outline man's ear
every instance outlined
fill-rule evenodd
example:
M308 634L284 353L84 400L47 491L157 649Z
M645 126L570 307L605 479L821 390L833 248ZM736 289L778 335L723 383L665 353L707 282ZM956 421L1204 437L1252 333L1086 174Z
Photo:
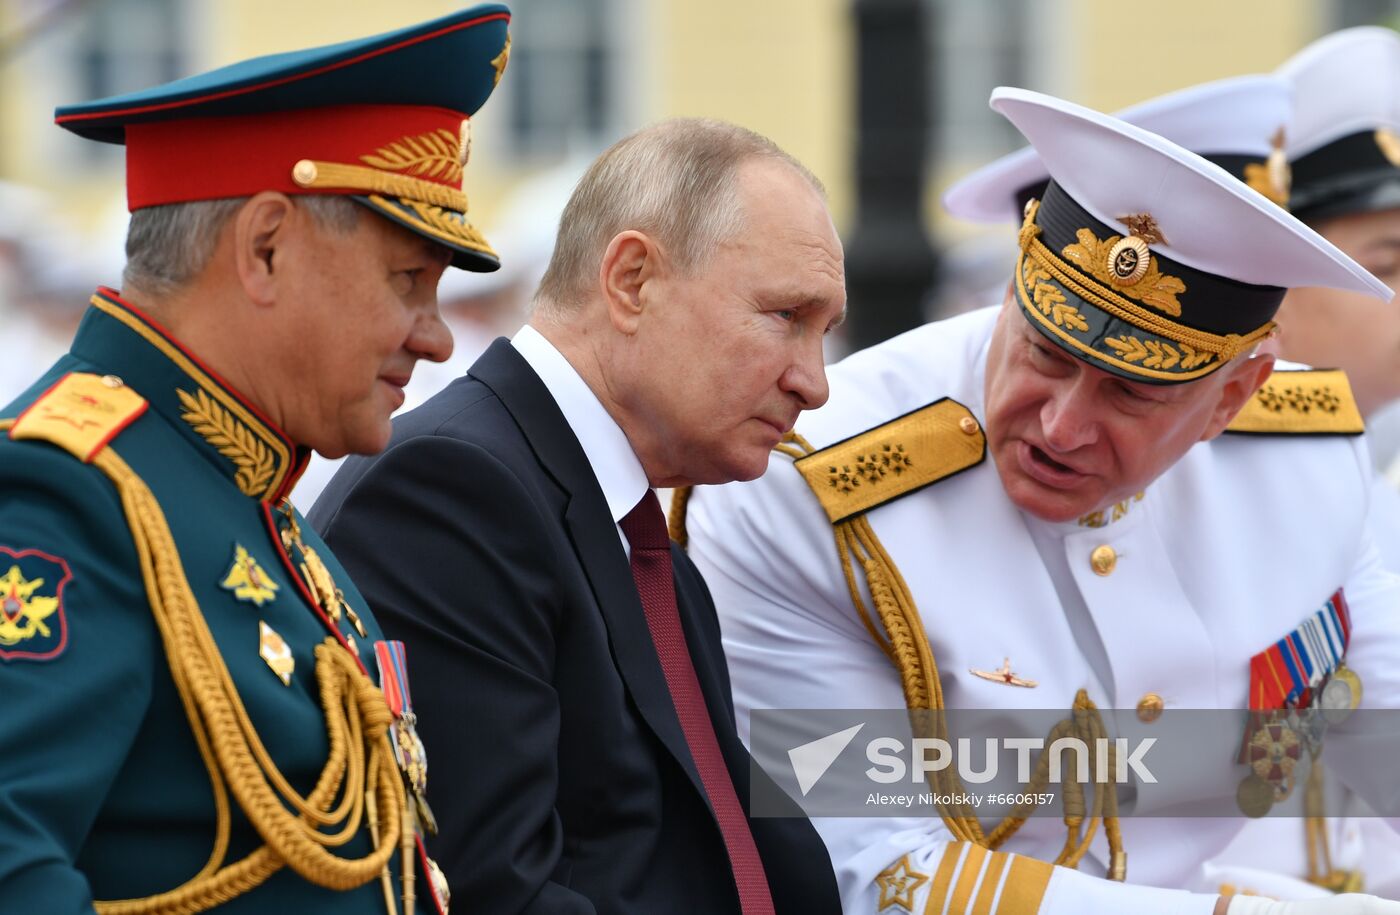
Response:
M278 192L264 191L250 198L234 217L232 229L235 268L242 287L249 300L260 306L271 305L276 299L276 286L283 260L278 256L292 238L299 214L289 196Z
M646 284L657 277L661 269L661 250L653 239L643 233L628 229L614 237L606 248L600 264L598 281L607 309L610 322L617 331L629 335L634 334L645 307L643 290Z
M1202 441L1210 440L1222 433L1248 401L1268 379L1274 369L1275 357L1272 353L1260 353L1220 370L1229 373L1206 431L1202 436Z

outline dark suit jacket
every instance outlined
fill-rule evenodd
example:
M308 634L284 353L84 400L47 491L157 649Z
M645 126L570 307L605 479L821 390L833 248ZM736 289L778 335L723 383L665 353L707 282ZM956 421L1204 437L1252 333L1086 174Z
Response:
M453 894L473 913L739 913L740 907L721 833L703 793L657 659L627 560L601 489L578 441L542 381L508 342L499 339L469 372L420 408L397 420L390 447L376 458L351 460L336 476L309 516L357 584L390 637L406 642L413 699L429 758L429 796L441 830L429 846L449 877ZM751 763L735 731L729 681L714 607L703 581L682 550L672 547L678 604L697 674L741 803L748 799ZM805 819L755 818L750 821L779 913L839 912L839 901L826 849Z

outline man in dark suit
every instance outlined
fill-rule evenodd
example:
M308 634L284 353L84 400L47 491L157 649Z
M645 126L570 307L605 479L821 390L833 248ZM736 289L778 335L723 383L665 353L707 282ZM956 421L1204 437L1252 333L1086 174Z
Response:
M351 461L310 513L390 633L409 645L424 739L432 750L437 836L433 848L456 895L481 912L689 912L706 913L837 912L839 901L826 850L805 819L749 818L750 762L736 729L716 614L704 583L682 551L671 547L653 487L752 479L799 413L827 400L821 338L845 313L843 253L816 177L769 141L741 128L712 121L679 120L650 127L614 145L584 175L561 219L559 239L530 323L511 341L498 340L465 376L397 423L390 448L376 460Z

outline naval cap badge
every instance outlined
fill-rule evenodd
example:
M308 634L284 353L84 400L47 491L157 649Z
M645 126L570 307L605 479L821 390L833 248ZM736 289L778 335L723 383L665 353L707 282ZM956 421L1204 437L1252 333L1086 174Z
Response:
M1153 217L1146 212L1119 217L1119 221L1128 226L1129 234L1113 245L1108 254L1107 268L1114 279L1124 285L1134 285L1145 276L1149 268L1150 256L1149 245L1165 241Z

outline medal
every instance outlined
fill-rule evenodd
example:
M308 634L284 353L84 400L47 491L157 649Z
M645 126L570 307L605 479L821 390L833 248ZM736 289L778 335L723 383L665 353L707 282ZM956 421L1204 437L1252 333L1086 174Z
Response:
M290 686L295 666L295 661L290 648L282 637L265 622L260 620L259 629L259 655L285 686Z
M1268 813L1274 802L1274 788L1265 780L1252 772L1240 782L1237 789L1236 798L1238 807L1246 816L1257 819Z
M1316 705L1323 698L1320 692L1315 695L1315 706L1299 711L1290 717L1290 725L1302 741L1312 759L1316 759L1320 754L1327 724Z
M1294 779L1293 770L1304 747L1314 759L1321 753L1326 727L1345 719L1360 703L1360 678L1343 663L1352 631L1350 613L1341 588L1291 632L1250 659L1249 707L1252 713L1238 761L1254 768L1254 774L1274 788L1276 802L1291 794ZM1253 782L1248 790L1242 784L1238 797L1242 806L1260 790ZM1259 803L1251 799L1251 809L1258 809ZM1286 723L1280 713L1287 713Z
M426 800L427 784L427 760L425 748L416 730L416 716L413 711L407 671L405 650L402 641L376 641L374 648L380 672L380 683L388 705L395 719L391 735L394 755L412 796L418 819L429 833L436 834L438 825Z
M346 602L342 591L336 584L333 576L317 551L302 539L299 525L289 503L285 501L279 507L288 524L280 530L281 539L289 558L298 553L301 558L297 566L313 600L332 622L337 623L344 614L361 638L368 638L368 632L360 617Z
M1343 663L1332 674L1322 691L1320 704L1323 716L1329 724L1339 723L1347 719L1354 710L1359 707L1362 695L1362 684L1359 676Z
M441 869L433 859L427 858L429 879L440 904L442 913L448 913L451 894L447 879Z
M1301 756L1303 744L1297 733L1282 720L1274 720L1266 723L1255 732L1249 743L1248 761L1255 775L1269 785L1273 792L1272 803L1278 803L1288 798L1295 784L1295 769Z

